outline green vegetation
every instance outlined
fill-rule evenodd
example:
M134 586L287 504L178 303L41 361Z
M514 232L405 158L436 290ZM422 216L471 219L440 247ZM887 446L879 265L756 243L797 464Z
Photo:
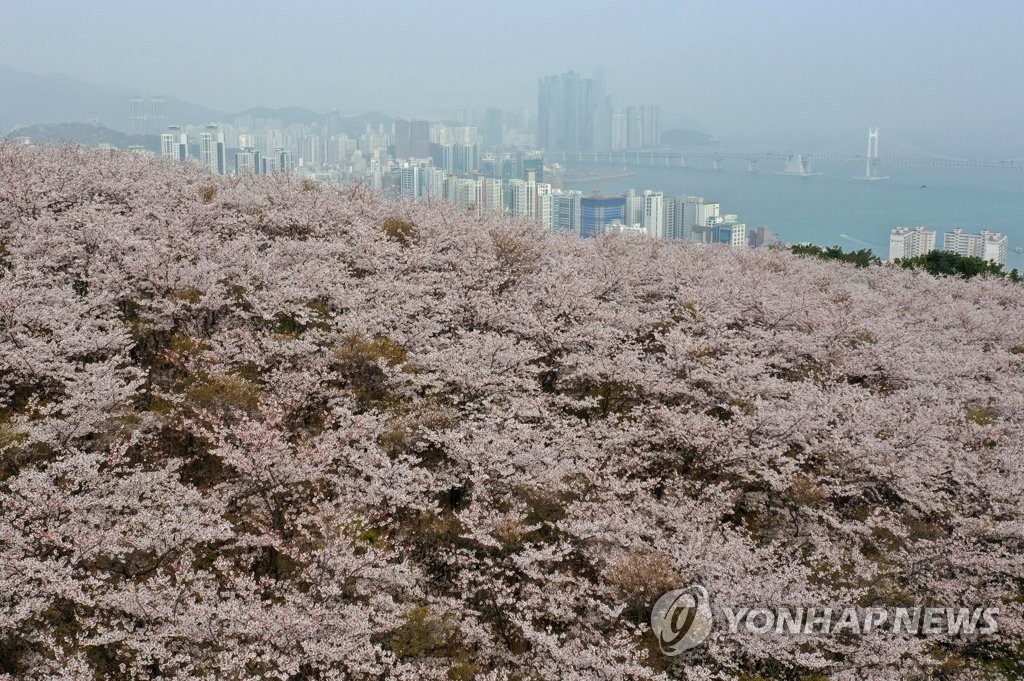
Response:
M839 246L832 246L824 248L810 244L799 244L791 247L791 251L795 254L815 257L826 260L836 260L854 264L858 267L867 267L871 264L880 264L882 260L869 249L861 249L857 251L844 252Z
M975 257L968 257L946 251L933 251L924 255L906 259L898 259L893 262L907 269L923 269L934 276L955 276L967 279L980 275L1007 277L1016 284L1024 281L1024 277L1016 268L1006 273L1001 265ZM859 267L881 264L882 260L869 249L846 252L839 246L822 247L811 244L798 244L789 248L793 254L851 263Z
M924 255L896 261L901 266L908 269L923 269L933 275L956 276L968 279L979 275L1002 276L1009 276L1011 281L1020 282L1022 278L1016 268L1007 274L999 264L976 257L966 257L953 252L941 251L933 251Z

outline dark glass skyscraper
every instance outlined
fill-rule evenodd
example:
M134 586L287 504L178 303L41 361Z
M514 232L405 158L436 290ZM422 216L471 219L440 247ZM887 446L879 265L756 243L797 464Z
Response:
M607 227L614 222L623 222L625 215L625 196L602 197L581 198L581 210L582 214L581 227L581 236L586 237L596 237L605 233Z

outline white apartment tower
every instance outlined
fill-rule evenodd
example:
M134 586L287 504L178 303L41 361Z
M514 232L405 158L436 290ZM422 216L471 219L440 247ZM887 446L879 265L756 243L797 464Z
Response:
M259 174L261 171L261 160L259 151L250 147L242 149L235 154L235 173L240 175L247 174Z
M188 139L187 133L180 126L170 126L166 132L160 135L161 153L161 157L182 161L187 160L189 156Z
M508 183L509 187L509 205L510 211L514 216L532 219L536 216L536 183L532 181L513 179Z
M224 135L216 125L206 126L205 132L200 133L200 163L213 173L222 175L226 173L226 165Z
M422 195L423 184L422 180L421 169L418 165L406 165L400 169L400 192L403 197L412 198L416 198Z
M559 191L552 196L552 230L558 232L569 232L575 234L581 234L582 228L582 191Z
M890 235L889 260L914 258L935 250L937 234L934 230L928 230L919 225L913 229L903 226L892 229Z
M664 196L662 192L654 192L646 189L643 196L643 211L641 223L648 235L653 238L665 238L665 229Z
M553 201L552 186L547 183L538 183L536 186L536 222L546 229L551 229L553 222Z
M634 189L628 189L625 193L625 209L623 221L627 226L639 225L643 223L644 203L644 195L638 195Z
M480 198L480 205L483 210L489 212L504 212L504 184L502 180L483 177L477 177L472 180L477 183L477 192Z
M957 228L952 231L944 233L943 250L957 253L966 257L976 257L1002 265L1006 264L1008 248L1008 238L1000 233L983 230L980 234L968 234Z

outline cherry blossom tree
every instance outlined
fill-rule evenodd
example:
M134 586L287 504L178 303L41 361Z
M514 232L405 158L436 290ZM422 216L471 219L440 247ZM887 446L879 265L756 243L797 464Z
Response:
M1024 650L1024 506L1024 288L998 278L952 279L883 265L862 268L774 251L743 251L622 236L583 240L434 202L389 202L366 189L319 187L284 176L212 177L200 168L132 154L0 144L0 679L408 679L1019 678ZM732 634L717 626L705 644L675 658L660 654L647 617L660 594L694 583L726 606L998 606L1000 632L985 636L908 636L883 628L856 636Z

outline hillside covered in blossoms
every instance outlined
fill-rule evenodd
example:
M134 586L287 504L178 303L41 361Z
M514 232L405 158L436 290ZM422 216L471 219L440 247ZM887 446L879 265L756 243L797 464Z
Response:
M0 144L0 679L456 679L1021 679L1024 653L1024 286L999 279L960 280L884 266L857 268L776 251L743 250L615 236L586 240L436 203L392 203L367 190L322 187L285 177L211 177L195 166L164 163L142 155ZM759 635L716 628L704 644L676 657L663 655L647 621L652 604L664 591L703 584L716 602L737 605L998 607L1000 632L990 635L905 635L882 628L858 635Z

